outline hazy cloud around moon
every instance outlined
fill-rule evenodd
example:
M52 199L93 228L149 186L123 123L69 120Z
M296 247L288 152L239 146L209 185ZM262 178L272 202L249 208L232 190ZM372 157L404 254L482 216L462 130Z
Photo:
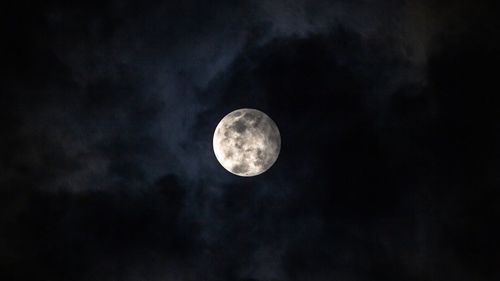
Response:
M0 117L2 128L0 170L0 280L106 281L111 280L259 280L347 280L498 280L498 231L493 227L498 219L497 195L499 163L498 110L500 103L497 93L498 39L496 3L479 4L462 1L392 1L381 3L366 1L219 1L207 3L189 1L127 1L17 2L7 5L3 12L5 51ZM249 178L235 177L221 169L213 155L212 140L214 127L230 110L243 107L259 108L277 121L284 143L272 172Z

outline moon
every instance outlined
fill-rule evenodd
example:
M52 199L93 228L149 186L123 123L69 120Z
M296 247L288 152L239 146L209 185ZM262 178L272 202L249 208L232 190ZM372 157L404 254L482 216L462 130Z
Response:
M220 121L215 130L213 138L213 147L215 155L220 164L228 171L236 175L244 177L249 177L256 176L265 172L274 164L278 157L281 146L281 137L277 126L271 118L259 110L247 108L244 108L233 111L228 114Z

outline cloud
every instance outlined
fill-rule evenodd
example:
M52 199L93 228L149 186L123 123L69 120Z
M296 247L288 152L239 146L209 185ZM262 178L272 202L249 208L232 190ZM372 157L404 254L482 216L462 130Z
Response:
M375 9L371 4L338 2L274 1L263 3L248 1L240 3L219 2L215 5L205 5L193 0L181 3L161 2L148 4L131 2L107 2L98 7L82 2L71 5L51 4L30 12L41 23L36 27L25 24L25 37L37 50L33 58L22 58L34 71L21 70L11 83L11 93L25 97L18 103L22 110L10 113L21 121L18 138L34 139L33 144L27 144L16 161L32 170L46 170L50 166L56 176L47 175L47 182L39 186L47 190L63 188L77 192L89 189L108 189L115 185L141 186L143 182L150 183L167 173L176 173L195 180L211 163L206 163L197 155L206 155L199 149L207 149L207 140L193 142L201 128L193 129L204 111L216 109L222 97L214 92L207 94L207 87L216 83L225 83L219 77L228 76L236 58L242 58L258 46L266 46L276 38L313 38L318 34L327 34L339 24L369 42L375 36L390 37L395 24L381 20L381 13L398 14L400 5L388 5ZM61 153L59 160L52 161L48 147ZM400 43L393 41L395 46L385 45L395 52ZM46 147L41 147L37 139L46 139ZM30 159L38 159L39 166L34 166ZM33 32L41 33L43 37L29 36ZM41 83L24 83L19 79ZM126 176L121 172L123 168L128 171ZM20 50L29 51L26 45Z
M484 221L460 215L464 213L492 220L497 210L490 204L478 207L475 203L492 197L496 185L495 132L497 100L488 95L495 86L492 68L498 58L485 34L473 32L489 25L489 18L469 26L475 17L460 7L441 17L447 6L415 1L382 4L365 1L251 1L204 3L197 1L141 3L121 2L50 3L29 9L18 7L7 20L11 25L8 65L0 122L7 132L1 140L2 155L0 244L6 249L0 255L1 280L30 280L34 278L56 280L328 280L333 277L343 280L432 280L443 276L487 280L486 265L472 262L469 253L489 247L469 229L491 232ZM283 139L281 155L270 171L256 178L238 178L221 169L212 152L211 139L216 124L225 114L239 107L258 107L276 121ZM458 20L463 13L468 15L465 23ZM488 265L486 254L480 261Z

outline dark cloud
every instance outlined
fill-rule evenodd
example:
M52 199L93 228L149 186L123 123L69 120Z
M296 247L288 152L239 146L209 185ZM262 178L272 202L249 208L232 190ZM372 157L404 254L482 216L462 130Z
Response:
M5 58L1 100L0 123L4 133L0 141L0 280L262 280L497 280L500 274L494 263L499 259L497 220L498 216L499 123L496 70L499 61L496 19L497 3L390 1L383 4L366 1L250 1L203 3L196 1L135 2L131 1L29 3L20 1L3 10ZM227 113L242 106L260 109L278 123L282 141L280 158L269 171L257 177L239 178L222 169L213 154L211 141L216 124Z

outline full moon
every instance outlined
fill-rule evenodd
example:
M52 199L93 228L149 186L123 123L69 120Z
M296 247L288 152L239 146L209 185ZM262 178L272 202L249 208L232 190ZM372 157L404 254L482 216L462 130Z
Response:
M217 159L224 168L233 174L244 177L256 176L265 172L274 164L278 157L281 145L281 140L279 131L274 121L264 113L256 109L243 108L234 111L225 116L219 123L215 130L213 140L213 148Z

